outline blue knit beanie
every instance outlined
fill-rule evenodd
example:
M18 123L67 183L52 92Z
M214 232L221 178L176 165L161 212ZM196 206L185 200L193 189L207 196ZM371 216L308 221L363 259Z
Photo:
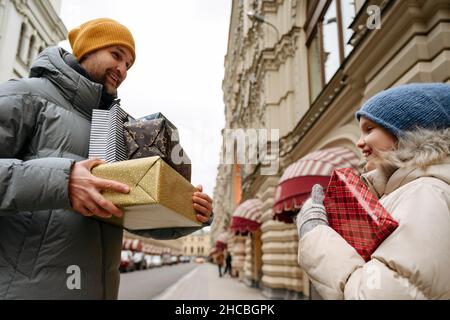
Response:
M438 129L450 127L450 85L439 83L416 83L395 87L381 92L376 95L367 101L356 114L358 122L362 116L385 128L390 132L396 136L401 136L403 132L413 130L418 127L426 129Z

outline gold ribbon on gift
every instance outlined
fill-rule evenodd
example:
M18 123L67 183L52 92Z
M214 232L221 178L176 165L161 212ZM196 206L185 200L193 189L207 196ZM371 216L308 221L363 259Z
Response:
M92 174L100 178L117 181L128 185L131 191L127 194L123 194L109 191L103 191L103 196L122 209L125 213L123 218L113 217L109 219L99 219L123 227L129 230L142 230L181 227L198 227L202 225L196 218L197 213L193 207L192 196L198 190L159 157L148 157L139 159L99 165L92 170Z

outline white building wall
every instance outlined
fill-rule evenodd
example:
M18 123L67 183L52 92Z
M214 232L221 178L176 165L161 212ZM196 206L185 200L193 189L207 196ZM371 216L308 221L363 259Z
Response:
M67 30L58 15L60 10L61 0L0 0L0 83L12 78L27 77L31 63L41 50L49 46L54 45L66 38ZM23 24L25 32L21 33Z

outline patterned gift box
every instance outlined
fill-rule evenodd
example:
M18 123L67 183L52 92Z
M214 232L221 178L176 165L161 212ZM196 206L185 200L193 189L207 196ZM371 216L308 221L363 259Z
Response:
M116 103L108 110L94 109L93 112L91 126L89 152L89 158L97 157L109 163L114 162L123 161L128 159L124 137L124 122L134 119L122 109L118 103Z
M330 226L346 240L362 256L365 261L369 261L372 254L378 247L399 225L384 208L378 200L369 190L354 171L350 168L343 168L334 170L326 192L324 202Z
M187 180L191 181L191 161L181 146L179 137L178 130L162 113L157 113L135 120L131 120L124 124L124 134L128 159L137 159L146 157L159 156Z

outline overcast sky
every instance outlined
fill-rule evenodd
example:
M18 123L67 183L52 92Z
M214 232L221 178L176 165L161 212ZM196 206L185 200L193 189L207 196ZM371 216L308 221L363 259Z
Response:
M179 128L182 145L192 161L192 181L194 185L203 184L205 192L212 196L219 159L219 153L221 145L221 129L225 126L223 96L221 88L224 71L224 57L226 53L231 5L230 0L175 0L169 1L141 0L62 0L61 17L68 30L92 19L106 17L114 19L125 25L131 30L136 42L136 61L129 72L126 80L119 89L119 97L122 101L122 107L134 117L140 117L160 111ZM71 50L67 41L60 44L66 49Z

